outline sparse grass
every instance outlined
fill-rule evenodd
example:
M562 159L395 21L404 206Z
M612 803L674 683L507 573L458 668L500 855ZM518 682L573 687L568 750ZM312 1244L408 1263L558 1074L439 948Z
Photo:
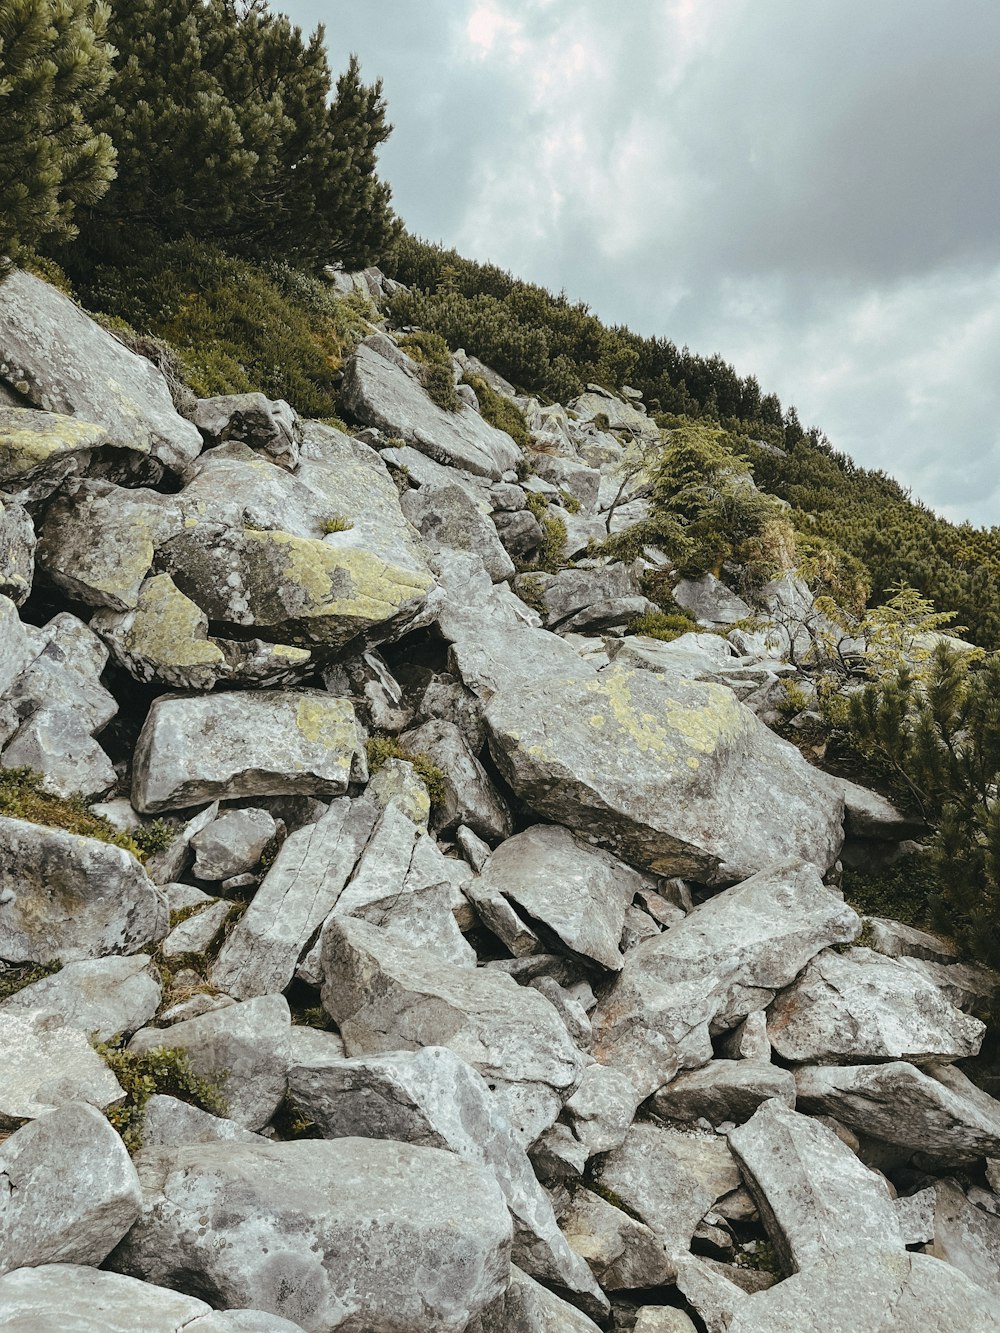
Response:
M109 1121L120 1135L131 1154L142 1146L142 1123L146 1105L150 1097L156 1094L169 1095L218 1116L226 1115L227 1108L217 1083L195 1074L186 1051L175 1047L156 1048L145 1053L131 1052L113 1043L95 1043L95 1048L113 1073L126 1094L124 1100L109 1107L105 1113Z
M520 600L544 617L547 611L543 598L544 589L543 585L537 574L526 573L518 576L515 583L515 591Z
M346 517L338 514L333 514L324 520L321 527L324 534L330 534L352 530L354 525L353 521Z
M365 746L370 775L374 776L389 759L398 759L411 763L418 775L426 785L432 806L443 799L445 792L445 772L425 753L408 751L396 738L384 736L373 736L366 741Z
M582 507L580 500L570 492L564 489L560 489L559 494L561 506L570 514L576 514L580 512Z
M630 634L642 635L665 642L669 642L695 630L697 626L691 619L682 613L670 613L658 610L647 612L631 621L627 628Z

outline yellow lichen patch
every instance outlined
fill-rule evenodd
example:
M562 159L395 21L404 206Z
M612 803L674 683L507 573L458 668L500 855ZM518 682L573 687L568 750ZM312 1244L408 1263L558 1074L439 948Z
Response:
M207 618L197 605L182 593L167 573L150 578L143 586L132 624L124 639L127 650L143 657L155 664L174 667L217 664L224 662L224 655L219 647L207 638Z
M101 446L108 439L104 427L79 418L18 408L7 408L0 412L0 469L6 477L29 471L53 457L69 452Z
M305 695L296 705L295 723L298 729L307 740L314 744L320 744L339 753L351 753L357 744L357 738L352 709L346 701L333 698L329 699Z
M722 687L704 683L689 687L693 696L704 701L687 703L676 698L664 697L661 717L638 707L631 687L638 682L639 673L612 667L586 686L588 692L605 699L612 718L640 752L656 756L669 765L677 759L679 744L702 754L711 754L722 741L739 735L746 727L738 703L731 692Z

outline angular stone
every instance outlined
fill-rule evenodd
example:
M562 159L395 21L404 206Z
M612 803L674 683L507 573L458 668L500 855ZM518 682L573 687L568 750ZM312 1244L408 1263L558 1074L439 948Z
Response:
M723 687L612 666L588 678L584 668L570 681L544 673L537 680L498 690L485 713L493 758L516 793L535 811L600 840L632 863L664 874L688 875L710 884L732 883L766 866L797 857L826 869L835 860L842 838L842 803L791 745L779 740Z
M42 784L47 791L64 799L80 793L89 800L104 795L117 781L117 773L107 754L91 736L85 722L73 708L44 708L35 713L19 728L4 750L2 764L6 768L26 768L43 775Z
M8 597L0 595L0 697L5 696L12 685L31 663L38 652L30 640L25 627L18 616L16 605Z
M185 955L206 953L211 947L220 931L228 921L234 905L226 899L213 900L202 910L192 915L174 927L160 947L163 958L172 959Z
M102 1114L91 1105L79 1103L62 1106L26 1124L0 1146L0 1274L22 1267L56 1263L100 1265L141 1213L142 1196L136 1171L121 1139Z
M0 294L0 380L16 387L34 406L102 425L109 445L145 454L180 472L199 454L202 444L198 430L175 411L164 377L149 360L135 354L88 317L72 300L30 273L20 271L10 274Z
M271 458L282 466L294 470L299 460L301 428L294 410L283 400L270 401L263 393L246 393L219 396L198 400L193 419L208 445L218 445L234 439Z
M257 1130L266 1125L285 1096L287 1085L290 1015L287 1001L280 995L266 995L173 1024L168 1030L145 1028L133 1037L127 1049L141 1053L165 1047L184 1049L196 1074L217 1084L230 1118L245 1128Z
M934 1185L933 1239L927 1253L952 1265L989 1293L1000 1310L1000 1219L972 1203L954 1181L943 1180Z
M137 953L163 938L168 930L167 900L132 854L117 846L64 831L0 816L0 958L8 962L72 961L109 955Z
M627 955L624 969L593 1015L597 1058L611 1065L621 1065L625 1035L652 1054L648 1077L655 1080L662 1049L673 1050L685 1067L695 1067L713 1058L709 1027L722 1032L771 1002L777 990L788 984L814 955L829 944L846 942L856 937L861 925L857 914L823 884L815 866L799 863L759 874L705 902L669 930L637 946ZM645 1086L645 1094L666 1082L670 1074Z
M360 1137L398 1140L420 1146L449 1149L467 1162L484 1166L495 1176L514 1219L513 1258L529 1273L574 1293L600 1312L607 1306L589 1274L558 1229L550 1201L536 1181L528 1157L483 1079L463 1060L444 1047L428 1047L415 1052L312 1062L289 1070L289 1097L328 1138Z
M24 987L0 1003L0 1014L25 1014L36 1009L59 1015L67 1025L104 1041L121 1034L131 1034L150 1020L158 1010L162 989L159 971L148 955L137 954L127 957L110 957L69 962L56 973Z
M431 804L427 785L417 773L411 762L397 759L388 759L369 782L365 795L381 810L392 804L414 823L426 829L430 815Z
M0 503L0 595L8 597L18 606L23 605L31 592L34 574L36 539L31 517L26 509L14 500L5 497Z
M268 811L252 807L226 811L192 838L190 844L195 853L194 872L197 878L210 881L221 881L253 869L257 866L264 850L275 834L277 825Z
M933 1188L927 1187L910 1196L898 1196L893 1202L904 1246L921 1245L934 1240L934 1217L936 1196Z
M217 797L233 798L289 794L337 796L347 788L358 740L351 702L333 698L318 691L276 691L258 694L230 692L200 697L161 697L152 706L137 743L134 760L132 804L143 814L193 806Z
M90 463L92 452L109 443L106 430L95 422L62 414L0 404L0 484L26 501L37 501L84 472ZM0 362L0 376L4 372Z
M622 1073L605 1065L594 1063L585 1069L579 1086L565 1104L564 1111L578 1141L585 1146L590 1155L615 1149L623 1143L634 1118L639 1099L632 1081Z
M574 1191L569 1208L563 1215L560 1223L570 1245L589 1265L594 1275L606 1291L630 1290L670 1285L676 1277L676 1268L670 1260L663 1243L650 1228L587 1189L581 1188Z
M3 1067L0 1079L0 1125L35 1118L71 1102L84 1102L102 1109L123 1098L125 1094L111 1071L93 1048L84 1033L77 1028L66 1025L60 1016L36 1010L25 1013L0 1013L0 1048L3 1052Z
M916 1164L959 1165L979 1158L1000 1156L1000 1104L949 1065L921 1070L904 1061L877 1065L806 1067L796 1071L797 1105L808 1112L831 1115L858 1133L902 1148Z
M716 1126L726 1122L741 1124L753 1116L762 1103L774 1098L793 1109L796 1095L794 1076L789 1071L770 1064L765 1065L746 1060L714 1060L701 1067L681 1074L654 1094L651 1107L664 1119L687 1121L704 1119Z
M680 1309L664 1306L644 1306L639 1309L633 1333L695 1333L695 1326L687 1315Z
M502 973L447 964L422 951L403 946L369 924L349 919L329 921L322 940L323 1005L339 1025L349 1055L375 1054L444 1044L475 1067L486 1079L523 1144L530 1144L555 1119L560 1107L580 1079L584 1063L552 1005L534 990L522 988Z
M662 1240L669 1254L686 1252L698 1224L717 1199L741 1184L738 1168L724 1140L700 1133L684 1132L639 1122L632 1125L623 1145L606 1156L595 1168L595 1180L602 1190L610 1190L634 1216L646 1224Z
M794 985L777 997L768 1012L768 1039L781 1058L794 1063L836 1063L849 1058L857 1061L902 1059L916 1064L960 1059L978 1054L986 1026L949 1004L934 985L910 969L867 948L855 948L843 953L825 951L811 961Z
M175 1280L183 1272L186 1284L212 1293L218 1307L255 1307L300 1322L308 1329L404 1333L459 1333L501 1294L508 1280L511 1224L501 1192L488 1172L440 1150L366 1138L331 1141L216 1143L143 1151L136 1160L145 1196L144 1213L109 1260L110 1267L157 1281ZM207 1214L213 1226L199 1222Z
M209 1142L259 1142L259 1136L227 1118L217 1116L169 1096L155 1093L146 1103L142 1121L142 1146L146 1149L170 1147Z
M649 886L648 879L606 852L587 845L582 838L557 825L537 825L504 841L487 862L480 881L481 888L500 894L520 909L535 929L543 928L557 937L565 948L612 971L620 970L623 962L619 949L626 912L636 893Z
M691 612L699 624L712 627L729 625L752 616L751 608L740 598L709 572L696 579L680 579L673 589L673 598L678 605Z
M464 487L450 485L445 487L423 488L406 492L400 502L402 511L421 534L430 550L437 551L443 547L474 552L482 558L484 565L494 582L502 581L514 576L514 564L498 537L494 524L481 512Z
M493 786L485 770L469 749L458 727L449 721L433 720L403 734L400 741L413 754L426 754L444 775L441 784L443 792L432 810L432 827L439 832L452 831L463 823L489 842L497 842L509 837L513 829L512 817L506 803Z
M738 1025L723 1037L719 1044L719 1053L723 1058L735 1060L749 1060L767 1064L771 1062L771 1047L767 1036L766 1011L760 1010L750 1014Z
M480 1319L469 1324L466 1333L532 1333L599 1333L599 1326L587 1315L564 1301L512 1264L510 1283L501 1300Z

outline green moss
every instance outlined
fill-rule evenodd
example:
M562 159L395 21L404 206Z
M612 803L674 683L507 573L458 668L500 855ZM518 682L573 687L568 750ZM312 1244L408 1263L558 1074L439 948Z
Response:
M145 859L146 853L134 834L120 833L107 819L93 815L81 793L64 799L44 791L41 775L27 768L0 770L0 815L6 816L92 838L124 849L141 861Z
M523 412L514 402L493 390L486 380L480 375L463 377L463 382L473 388L479 403L480 414L487 423L507 433L523 449L527 449L531 443L531 438Z
M451 353L443 337L436 333L425 330L415 330L400 339L398 345L412 359L423 365L437 365L451 372L452 367Z
M665 642L669 642L695 629L696 625L689 617L682 613L670 613L658 610L647 612L631 621L628 627L628 633L654 638Z
M130 836L144 857L155 855L167 849L173 841L178 831L179 826L176 822L164 819L158 819L131 831Z
M226 1104L216 1083L195 1073L186 1052L182 1048L161 1047L142 1053L129 1051L113 1044L95 1043L95 1048L113 1073L126 1094L123 1100L109 1107L105 1113L109 1121L121 1136L131 1154L140 1148L142 1141L142 1122L146 1104L153 1094L169 1095L218 1116L226 1115Z
M540 523L546 517L550 502L546 495L538 492L531 491L527 493L526 502L526 507Z
M59 971L62 965L57 961L44 964L30 964L14 965L0 971L0 1002L6 1000L24 988Z
M904 858L894 865L879 871L867 873L846 867L842 887L847 901L859 914L886 917L923 929L930 927L932 901L941 893L942 884L931 863L930 857L917 855Z
M432 805L440 802L445 796L445 773L425 752L409 752L396 738L384 736L376 736L368 739L365 744L369 772L373 777L389 759L398 759L411 763L418 776L425 782Z
M772 1243L765 1240L758 1240L753 1251L739 1250L734 1257L734 1265L740 1268L772 1274L778 1277L784 1276Z
M598 412L592 419L593 424L600 432L607 432L611 430L609 416L603 412Z
M333 514L324 520L321 525L322 531L326 534L348 531L353 529L354 525L353 521L346 517L338 514Z
M570 514L576 514L580 512L582 507L579 499L565 489L560 489L559 494L561 506Z
M544 616L547 611L544 601L544 586L537 574L526 573L518 576L515 582L515 591L520 600L533 609L540 615Z

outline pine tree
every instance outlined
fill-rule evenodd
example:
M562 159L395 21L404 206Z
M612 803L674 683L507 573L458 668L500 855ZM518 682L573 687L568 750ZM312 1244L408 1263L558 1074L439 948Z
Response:
M76 205L96 203L114 176L115 153L109 137L92 129L91 111L110 81L112 51L106 40L108 6L87 0L0 0L0 277L21 249L31 249L46 237L68 238L75 234L73 219Z

